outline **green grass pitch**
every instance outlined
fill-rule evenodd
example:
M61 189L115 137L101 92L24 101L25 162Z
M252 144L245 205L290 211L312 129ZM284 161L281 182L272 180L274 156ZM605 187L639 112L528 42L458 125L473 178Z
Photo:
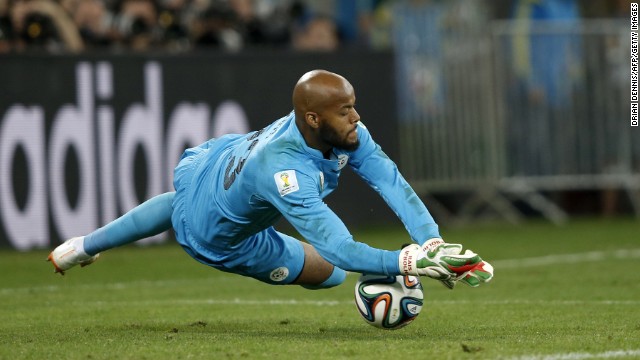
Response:
M341 287L313 292L294 286L269 286L250 279L213 270L192 260L175 243L147 248L129 246L106 252L98 262L86 268L70 270L64 278L54 274L44 251L22 253L0 250L0 359L410 359L565 359L640 358L640 221L630 219L573 221L560 227L540 222L519 225L489 224L441 229L447 242L464 244L492 262L495 268L495 280L475 290L461 284L451 292L433 280L424 279L425 305L418 319L405 328L394 331L380 330L366 324L360 317L353 303L353 289L357 276L351 274ZM376 228L354 232L357 239L378 247L396 249L408 238L402 228Z

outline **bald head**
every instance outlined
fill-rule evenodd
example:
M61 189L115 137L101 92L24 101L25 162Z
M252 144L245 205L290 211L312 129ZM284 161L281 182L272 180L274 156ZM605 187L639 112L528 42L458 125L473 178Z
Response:
M337 74L324 70L313 70L306 73L299 79L294 88L292 99L295 113L297 119L303 119L306 112L320 112L328 106L341 99L349 96L353 96L353 87L345 78Z
M351 84L343 76L324 70L313 70L303 75L295 85L292 98L294 107L296 124L308 146L320 150L327 159L330 155L329 151L335 147L351 151L355 150L359 144L357 129L357 124L360 118L355 108L355 93Z

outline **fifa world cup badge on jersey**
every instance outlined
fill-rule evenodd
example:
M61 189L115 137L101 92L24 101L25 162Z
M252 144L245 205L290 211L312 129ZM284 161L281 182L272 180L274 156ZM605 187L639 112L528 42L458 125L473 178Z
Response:
M296 172L293 170L284 170L286 171L277 172L274 176L275 181L279 192L281 196L284 196L295 191L299 190L299 187L296 176Z

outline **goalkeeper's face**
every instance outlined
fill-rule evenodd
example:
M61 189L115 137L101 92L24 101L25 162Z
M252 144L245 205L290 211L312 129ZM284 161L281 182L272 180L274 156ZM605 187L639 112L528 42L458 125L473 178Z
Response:
M320 120L318 129L320 138L324 143L332 147L343 149L349 151L353 151L357 149L359 145L358 134L358 124L360 117L355 108L355 96L353 92L353 87L349 90L341 94L335 94L332 102L319 114Z
M343 76L323 70L313 70L302 76L294 88L293 97L294 108L296 115L296 121L308 145L321 151L326 155L331 148L338 148L350 151L357 149L359 145L357 123L361 120L355 108L355 93L352 85Z
M350 151L355 151L359 145L357 130L357 125L346 129L342 129L331 126L328 122L323 122L319 127L319 133L323 142L334 148L338 148Z

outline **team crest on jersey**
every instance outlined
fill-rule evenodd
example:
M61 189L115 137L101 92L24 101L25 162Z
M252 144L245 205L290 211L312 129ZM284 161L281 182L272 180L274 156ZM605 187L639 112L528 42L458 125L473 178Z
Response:
M299 190L299 187L296 176L296 172L293 170L287 170L278 172L274 175L274 179L276 183L279 192L282 197L288 194Z
M345 167L348 161L349 157L349 156L345 154L340 154L342 155L338 155L338 170L340 170Z

